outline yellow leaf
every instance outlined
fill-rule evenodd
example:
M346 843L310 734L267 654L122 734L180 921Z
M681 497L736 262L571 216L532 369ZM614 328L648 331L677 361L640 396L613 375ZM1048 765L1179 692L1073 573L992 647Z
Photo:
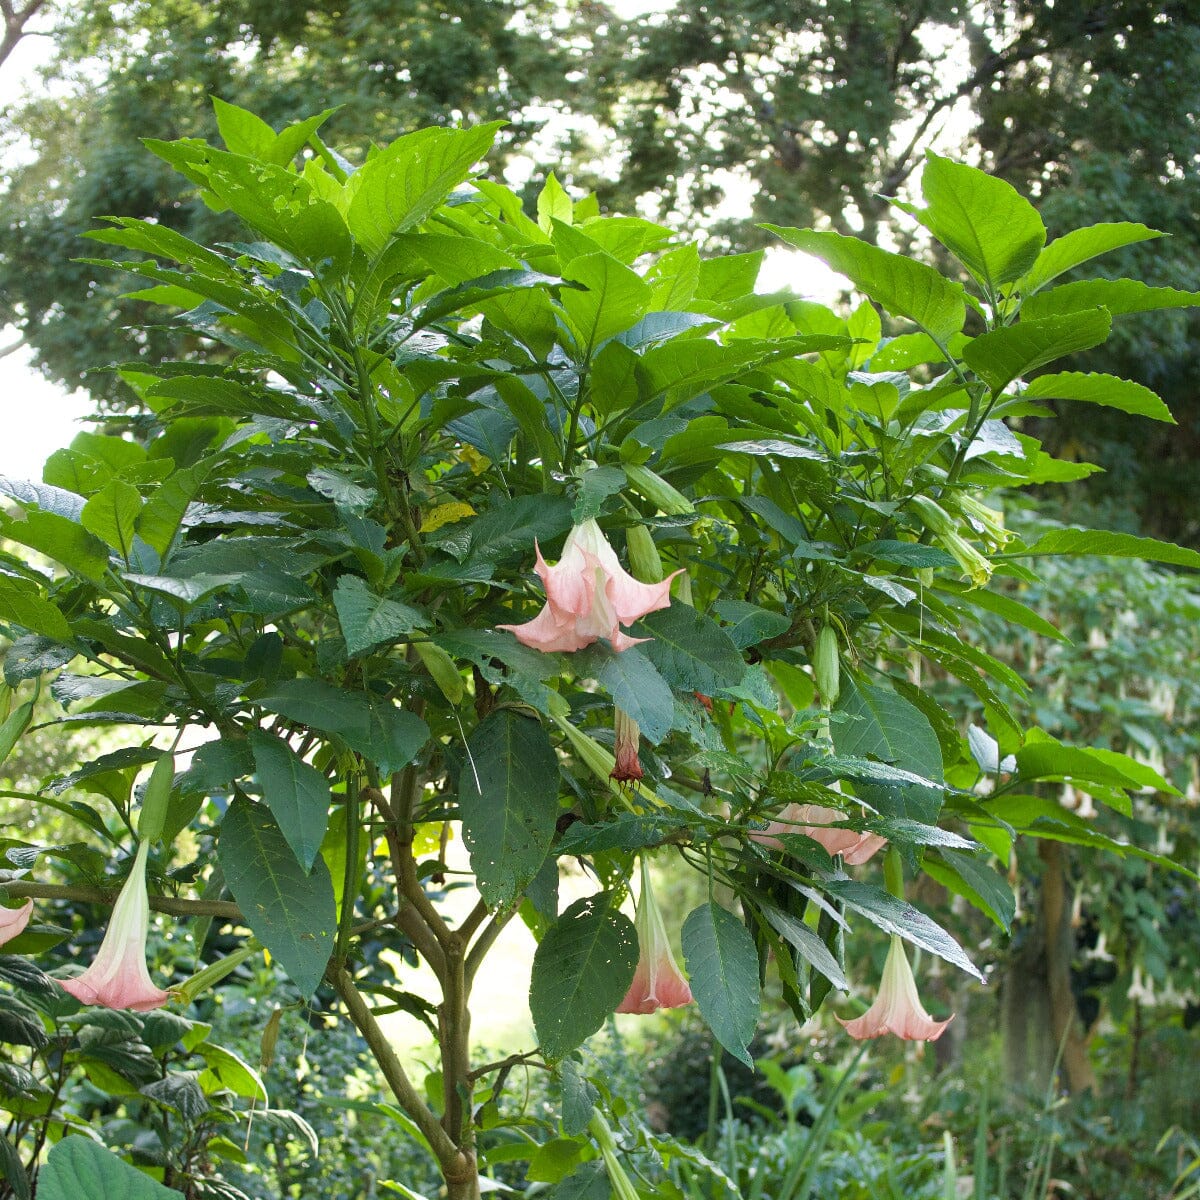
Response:
M441 527L461 520L466 517L475 515L476 511L471 505L460 501L453 501L436 506L425 514L420 527L420 532L425 533L434 531Z

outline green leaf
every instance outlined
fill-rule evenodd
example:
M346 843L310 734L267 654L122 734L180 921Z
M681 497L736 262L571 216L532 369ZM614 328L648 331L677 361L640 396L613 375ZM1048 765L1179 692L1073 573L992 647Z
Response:
M998 393L1013 380L1052 361L1102 343L1111 332L1111 316L1104 309L1090 309L1068 315L1037 320L1022 320L1016 325L983 333L965 346L962 358Z
M554 219L570 226L573 219L573 202L558 180L553 172L550 172L537 199L537 213L538 223L544 232L550 233Z
M1036 611L1009 595L984 589L967 588L949 581L939 580L938 591L957 607L976 607L995 613L1010 623L1018 625L1044 637L1070 644L1070 639Z
M564 1132L569 1136L576 1136L586 1131L591 1120L593 1109L600 1099L598 1090L582 1073L578 1064L570 1058L564 1058L559 1067L562 1096L562 1110L561 1119Z
M626 711L638 724L643 735L651 743L660 742L672 728L674 714L674 698L670 687L640 647L635 646L618 653L598 644L578 655L580 670L596 679L612 698L615 704Z
M352 233L371 255L379 254L393 234L401 233L420 224L469 175L472 166L488 154L501 121L465 129L427 128L402 136L369 159L351 177L352 198L345 218Z
M132 485L114 477L85 503L79 520L86 529L127 559L133 546L137 520L142 508L142 500L138 490Z
M563 496L523 495L496 504L470 523L470 557L477 561L498 562L520 551L532 555L535 539L543 546L571 527L570 503Z
M946 931L910 904L895 897L876 885L854 880L826 880L821 885L823 890L870 920L886 933L895 933L983 981L985 977L973 964L959 945Z
M218 130L228 149L232 153L256 158L265 156L275 142L276 134L273 128L254 113L213 96L212 100L217 122Z
M957 163L929 152L921 181L921 191L928 207L921 209L905 204L899 206L912 215L961 261L973 277L989 292L995 294L1003 284L1017 280L1032 267L1045 243L1046 230L1037 210L1008 183L964 164Z
M257 700L263 707L314 729L340 738L349 748L363 754L385 777L401 769L411 761L429 738L429 729L421 719L385 700L377 700L363 693L348 691L316 679L295 679L280 683Z
M940 784L944 778L941 750L933 727L921 711L889 687L870 685L844 669L836 712L847 718L833 723L830 729L838 756L873 758ZM941 789L914 784L886 786L862 782L855 789L865 801L885 816L903 817L933 825L944 801Z
M1028 297L1062 273L1106 252L1134 243L1163 236L1160 232L1134 222L1099 223L1071 231L1044 248L1033 266L1019 282L1016 290Z
M558 813L558 763L550 740L541 722L510 709L499 709L483 720L467 740L467 755L459 774L458 798L464 837L480 894L490 909L512 907L537 874L549 852Z
M791 245L822 260L835 271L847 276L858 290L879 304L891 314L911 320L942 343L962 329L965 318L965 301L961 285L946 279L934 269L924 264L878 248L862 240L831 232L791 229L764 225Z
M333 949L338 922L331 879L323 860L317 857L310 873L301 867L274 818L264 806L237 795L222 821L218 855L227 883L254 934L281 965L305 999L312 994L320 982Z
M586 471L580 479L577 498L572 513L573 523L578 524L590 519L595 520L600 514L604 501L611 496L619 493L626 483L626 474L619 466L603 466Z
M759 907L767 920L797 952L838 989L848 991L849 985L838 963L818 934L801 920L789 913L770 905L764 904Z
M1100 373L1065 372L1039 376L1029 382L1021 393L1022 399L1063 399L1090 402L1156 420L1174 423L1174 419L1166 405L1156 393L1139 383Z
M628 329L644 315L651 301L651 288L639 275L605 252L575 258L563 270L563 279L584 285L582 289L566 289L560 298L582 359L589 359L599 344L615 334Z
M684 922L681 939L692 991L701 1013L719 1043L739 1060L752 1068L748 1045L756 1029L761 1003L757 953L752 936L737 918L722 906L709 902L693 910Z
M187 507L215 465L214 460L206 459L184 469L173 472L146 502L136 522L137 531L144 541L158 552L161 557L165 557L173 542Z
M1007 932L1015 913L1016 898L1012 888L1001 874L975 856L948 849L941 849L937 855L926 855L922 864L924 871L956 895L960 895Z
M560 1059L585 1041L619 1005L632 981L638 957L637 936L632 922L613 907L611 893L601 893L572 903L540 941L533 960L529 1005L540 1045L547 1058Z
M56 605L41 596L39 588L32 581L14 576L0 574L0 620L13 623L33 633L42 635L55 641L70 641L73 632Z
M1048 555L1089 555L1130 558L1200 569L1200 553L1171 543L1130 534L1073 527L1053 530L1043 534L1030 546L1023 550L1008 552L1004 557L1024 557Z
M5 537L41 552L70 570L95 582L102 581L108 563L109 551L102 541L75 522L64 516L36 509L27 509L17 516L0 513L0 531Z
M651 613L633 626L633 635L653 638L640 648L671 687L711 695L740 683L745 673L746 665L734 642L712 619L685 604L675 603L668 608Z
M1179 794L1171 784L1151 768L1117 752L1101 748L1069 746L1037 729L1029 731L1026 742L1016 753L1017 776L1024 781L1043 780L1070 781L1088 789L1088 785L1100 785L1092 789L1104 802L1113 803L1117 795L1124 798L1116 801L1115 806L1126 815L1130 815L1131 805L1125 793L1149 787L1166 794ZM1102 789L1114 789L1113 795Z
M320 771L302 760L286 742L266 732L251 729L248 739L254 760L255 771L264 799L292 851L305 871L310 871L325 835L330 802L330 786Z
M353 657L377 646L402 640L413 631L428 626L428 619L418 610L400 602L376 595L359 576L343 575L338 580L332 596L349 656Z
M728 599L716 602L714 609L729 625L726 631L734 645L740 650L785 633L790 628L790 619L783 614L740 600Z
M123 1160L98 1142L78 1134L70 1134L53 1146L44 1165L39 1172L37 1193L39 1200L179 1200L183 1193L165 1187Z
M1022 305L1022 317L1041 318L1099 307L1103 307L1113 316L1130 313L1200 305L1200 292L1163 287L1153 287L1134 279L1091 279L1065 284L1031 297Z

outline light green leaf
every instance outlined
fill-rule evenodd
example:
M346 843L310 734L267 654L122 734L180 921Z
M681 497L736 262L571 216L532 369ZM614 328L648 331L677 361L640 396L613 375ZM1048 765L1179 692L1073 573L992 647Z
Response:
M1200 553L1171 543L1130 534L1073 527L1053 530L1043 534L1027 549L1008 552L1004 557L1026 557L1048 555L1091 555L1141 559L1148 561L1200 569Z
M1004 877L992 867L975 856L949 849L940 849L937 855L927 855L923 861L923 871L945 886L953 894L960 895L1007 932L1015 913L1016 898L1012 888Z
M605 252L574 258L563 270L563 278L583 285L583 289L564 289L560 299L582 358L588 360L600 343L634 325L645 313L651 301L651 287L635 272Z
M878 248L860 239L831 232L790 229L765 224L767 229L797 248L814 255L836 271L848 277L857 289L894 315L912 320L932 337L943 342L961 330L965 317L965 301L961 285L946 279L934 269L924 264Z
M1016 290L1028 297L1062 273L1093 258L1110 251L1134 243L1163 236L1160 232L1137 223L1127 222L1115 222L1098 224L1070 231L1044 248L1032 268L1018 283Z
M1139 383L1100 373L1066 372L1035 377L1021 393L1023 399L1063 399L1084 401L1118 409L1125 412L1171 423L1175 421L1166 405L1156 393Z
M299 865L281 830L267 808L239 796L234 799L222 821L218 855L228 885L254 934L279 962L305 999L313 993L321 980L334 945L337 917L331 878L323 860L317 858L310 873Z
M551 848L558 811L558 763L550 740L541 722L510 709L500 709L486 717L468 738L466 760L460 768L458 794L464 837L479 891L489 909L513 906L537 874Z
M569 906L540 942L534 956L529 997L530 1009L541 1048L549 1059L561 1059L599 1029L623 998L631 983L638 958L638 943L633 923L613 907L609 892L578 900Z
M63 1138L51 1148L46 1162L39 1172L37 1192L39 1200L180 1200L182 1193L164 1186L126 1162L100 1143L78 1134L72 1134Z
M1104 309L1090 309L1063 316L1034 320L1022 320L1017 325L996 329L980 335L965 346L962 358L998 393L1013 380L1052 361L1102 343L1111 332L1111 317Z
M1047 233L1037 210L1008 183L969 166L929 153L922 176L921 191L928 207L921 209L905 204L899 206L911 214L962 262L972 276L990 293L997 293L1002 285L1016 280L1032 267L1044 245Z
M1165 794L1178 794L1177 789L1150 767L1117 752L1101 748L1069 746L1035 728L1029 732L1026 742L1016 753L1017 776L1023 780L1046 780L1069 781L1087 788L1089 784L1099 785L1094 791L1106 803L1115 799L1102 789L1110 789L1124 797L1124 802L1117 798L1115 806L1126 815L1130 815L1131 807L1125 792L1150 787Z
M276 134L273 128L254 113L214 96L212 101L217 121L218 130L229 151L235 154L256 158L266 157L275 142Z
M72 636L71 628L57 607L41 595L40 590L32 581L14 576L0 574L0 620L13 623L33 633L41 634L56 641L69 641Z
M1129 313L1200 305L1200 292L1182 290L1166 287L1153 287L1134 279L1092 279L1065 284L1031 297L1022 305L1022 317L1036 319L1094 308L1103 307L1113 316Z
M427 128L402 136L368 160L352 177L349 186L353 193L346 217L351 232L372 256L379 253L393 234L401 233L420 224L469 175L471 168L489 152L500 121L465 129Z
M31 508L22 511L19 517L0 512L0 531L7 538L39 551L60 564L94 582L102 580L108 564L109 552L104 542L72 520L53 512Z
M886 933L895 933L983 981L984 977L953 938L942 928L910 904L894 897L879 886L854 880L827 880L821 884L823 890L870 920Z
M138 573L128 573L123 577L127 583L179 600L185 605L190 606L209 596L242 580L242 575L213 575L202 573L181 578L167 575L150 575Z
M719 1043L747 1066L754 1066L747 1047L756 1029L761 1003L757 953L752 936L735 916L720 905L711 902L694 909L683 923L681 939L692 991L701 1013Z
M349 748L363 754L386 777L408 765L428 739L430 730L421 719L387 701L337 687L320 680L301 678L281 682L257 700L261 706L311 728L340 738Z
M353 657L382 644L400 641L415 630L428 627L428 619L418 610L406 604L376 595L359 576L344 575L339 579L332 595L348 654Z
M142 500L138 490L132 485L114 477L85 503L79 520L86 529L127 559L132 549L137 520L142 508Z
M642 651L670 686L687 691L695 690L709 696L740 683L746 671L745 662L729 635L710 618L685 604L675 603L668 608L651 613L633 626L633 635L654 639L642 645Z
M574 206L570 197L560 184L553 172L548 175L545 184L537 199L537 217L540 228L547 233L551 233L553 221L558 220L569 226L572 224Z
M292 851L305 871L310 871L325 836L330 804L330 786L321 772L301 759L287 743L261 730L250 730L248 738L254 759L255 771L264 799Z

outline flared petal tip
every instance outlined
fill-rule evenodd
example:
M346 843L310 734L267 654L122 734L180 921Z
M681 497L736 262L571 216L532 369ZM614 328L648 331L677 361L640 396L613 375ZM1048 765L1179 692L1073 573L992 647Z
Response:
M906 1040L937 1041L953 1018L954 1014L940 1022L929 1017L914 1016L893 1025L869 1012L861 1017L849 1020L835 1017L851 1037L857 1040L869 1040L889 1033Z
M56 980L60 986L82 1004L138 1012L148 1012L165 1005L171 997L171 992L150 985L125 988L117 987L104 987L98 988L88 981L87 972L73 978Z

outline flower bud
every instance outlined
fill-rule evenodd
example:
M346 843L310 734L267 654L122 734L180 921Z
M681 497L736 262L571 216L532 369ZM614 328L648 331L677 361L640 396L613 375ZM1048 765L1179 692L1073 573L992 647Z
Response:
M638 524L630 527L626 533L626 541L632 572L635 578L645 583L658 583L663 577L663 566L658 549L649 530L644 525Z
M164 753L156 761L143 793L137 828L138 836L143 841L152 842L161 838L166 819L174 777L174 759L172 754Z
M626 463L623 468L630 483L637 492L656 506L658 510L667 515L691 515L695 510L693 504L681 493L657 474L645 466Z
M832 624L825 624L817 636L813 654L813 669L818 690L825 707L831 708L836 704L840 691L840 663L837 636Z
M462 678L457 667L448 653L438 645L430 641L416 641L412 643L417 654L446 699L451 705L456 706L461 702L464 694L464 687Z

